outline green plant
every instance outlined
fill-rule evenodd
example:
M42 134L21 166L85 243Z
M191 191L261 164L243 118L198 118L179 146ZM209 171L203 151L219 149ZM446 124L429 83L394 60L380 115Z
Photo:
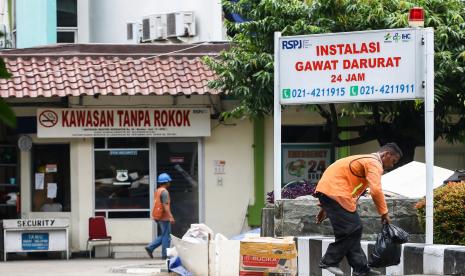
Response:
M16 118L15 114L11 108L4 100L4 99L0 98L0 121L10 127L15 128L16 126ZM5 64L4 60L0 57L0 79L7 79L11 77L11 75L8 71ZM4 34L0 32L0 37L4 37Z
M465 245L465 182L451 182L434 190L434 243L447 244ZM425 222L425 197L415 205L420 223L424 228Z

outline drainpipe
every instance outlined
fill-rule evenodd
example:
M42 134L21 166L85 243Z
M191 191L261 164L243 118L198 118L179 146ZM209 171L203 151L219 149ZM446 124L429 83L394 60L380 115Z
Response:
M7 4L8 14L9 31L10 32L9 35L13 36L12 35L13 25L13 11L12 6L13 8L12 1L13 0L8 0ZM6 36L8 34L3 34Z
M250 205L248 208L248 222L249 226L261 226L261 211L265 204L264 177L264 162L265 150L264 143L265 139L264 128L264 118L263 116L253 119L253 139L254 173L254 205Z
M338 150L337 155L335 158L335 160L345 157L349 156L350 154L350 147L348 146L344 147L339 147ZM350 120L348 117L344 117L339 120L341 126L350 126ZM349 131L345 131L340 134L341 139L345 140L346 139L350 139L350 133Z

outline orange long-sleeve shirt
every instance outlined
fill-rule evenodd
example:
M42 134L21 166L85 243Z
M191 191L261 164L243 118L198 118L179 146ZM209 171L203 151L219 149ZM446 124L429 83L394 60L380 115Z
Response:
M329 166L325 171L316 188L316 192L322 193L336 201L346 210L352 212L356 211L357 200L367 187L369 187L371 196L380 215L388 213L388 210L381 185L381 176L383 172L382 162L377 154L368 154L364 155L355 155L340 159Z

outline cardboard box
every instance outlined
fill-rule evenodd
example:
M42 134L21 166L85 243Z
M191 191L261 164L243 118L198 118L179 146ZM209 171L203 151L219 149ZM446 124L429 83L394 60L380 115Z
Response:
M293 237L276 238L262 237L258 237L256 238L247 238L241 241L240 248L240 269L239 276L293 276L297 275L297 251Z

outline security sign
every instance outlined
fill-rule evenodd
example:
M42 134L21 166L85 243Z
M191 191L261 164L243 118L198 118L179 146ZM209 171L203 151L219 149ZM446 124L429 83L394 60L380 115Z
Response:
M278 55L279 61L279 91L281 104L331 103L344 102L382 101L414 99L424 97L424 82L426 78L426 50L424 44L424 29L397 29L344 33L324 34L303 36L285 37L280 37Z

